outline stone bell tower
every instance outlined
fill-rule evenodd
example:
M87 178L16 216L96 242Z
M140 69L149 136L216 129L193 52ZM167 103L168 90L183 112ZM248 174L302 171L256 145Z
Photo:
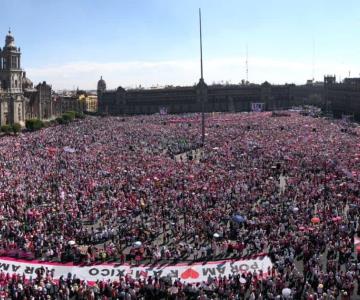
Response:
M9 31L5 39L5 45L2 50L0 47L0 78L1 88L4 94L4 97L0 104L0 124L13 123L19 123L23 126L25 119L25 98L23 94L22 84L23 76L23 71L21 68L21 49L16 47L14 38L10 30Z
M23 72L20 65L21 59L21 54L20 49L15 46L14 38L9 29L8 35L6 36L4 48L0 52L0 76L1 84L2 88L12 94L22 94L22 77Z

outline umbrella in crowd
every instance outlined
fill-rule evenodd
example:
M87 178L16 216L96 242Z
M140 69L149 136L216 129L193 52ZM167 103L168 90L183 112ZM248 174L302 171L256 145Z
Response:
M138 241L134 242L134 247L137 247L138 248L142 246L142 242L141 241Z
M239 215L234 215L232 218L233 221L240 224L241 223L245 222L245 218L243 216Z
M293 212L296 213L300 210L299 209L298 207L293 207Z
M320 223L320 218L316 217L313 217L311 220L311 221L313 224L317 224Z
M282 290L282 294L285 299L288 299L291 295L291 291L292 293L291 289L287 288L285 288Z

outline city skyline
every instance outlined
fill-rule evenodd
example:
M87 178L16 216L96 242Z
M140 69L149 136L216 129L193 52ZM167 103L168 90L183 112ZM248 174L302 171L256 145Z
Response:
M55 89L70 89L76 87L95 90L97 80L103 75L109 88L162 85L192 85L200 79L199 66L197 9L202 6L204 47L204 78L207 83L220 82L238 83L246 77L246 47L248 47L249 77L250 82L260 83L266 80L274 84L291 83L305 83L307 79L321 80L324 74L334 74L338 77L360 76L359 42L353 39L360 24L360 18L356 14L360 7L355 1L348 1L346 5L333 1L302 1L301 6L287 1L263 2L227 1L221 7L217 1L184 1L180 3L161 1L108 1L105 6L101 1L86 1L51 3L44 1L33 1L23 2L16 0L0 3L6 13L16 9L17 14L4 14L0 20L1 38L4 39L9 26L14 34L16 46L21 47L23 67L35 83L46 80ZM28 16L40 15L29 22Z

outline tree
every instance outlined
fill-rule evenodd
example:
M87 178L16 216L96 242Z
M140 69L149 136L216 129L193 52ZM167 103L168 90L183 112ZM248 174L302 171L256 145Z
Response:
M56 117L56 122L59 124L64 124L65 123L62 117L58 117L57 119Z
M69 113L65 113L62 115L63 123L66 124L74 120L75 117L71 114Z
M9 125L2 125L1 128L1 132L7 133L7 134L11 132L11 126Z
M28 119L30 120L26 120L25 123L26 128L31 131L35 131L40 129L44 127L44 122L39 119Z
M21 125L19 123L15 123L11 126L12 128L12 130L14 134L16 134L20 132L21 130Z
M80 119L84 119L85 117L85 115L84 114L79 112L75 112L75 118Z

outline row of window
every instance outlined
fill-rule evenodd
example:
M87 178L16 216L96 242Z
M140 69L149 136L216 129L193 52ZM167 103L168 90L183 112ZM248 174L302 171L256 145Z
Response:
M9 86L9 84L7 80L2 80L1 83L1 87L3 90L7 90L9 88L20 88L20 84L19 84L18 80L14 80L13 85L14 86Z
M20 57L18 56L14 56L13 54L10 59L10 65L9 64L8 59L5 57L0 57L0 69L6 69L10 66L10 69L11 68L15 69L20 68Z

